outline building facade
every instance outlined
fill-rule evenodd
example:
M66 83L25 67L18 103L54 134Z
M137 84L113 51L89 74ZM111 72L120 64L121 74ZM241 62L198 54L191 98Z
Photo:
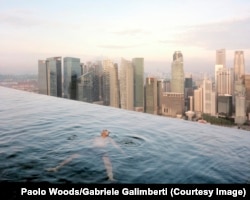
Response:
M47 58L46 61L39 60L38 63L38 69L39 93L44 94L46 94L50 96L62 97L62 81L61 62L61 57L54 57L50 58Z
M118 76L118 66L116 63L112 66L111 66L109 70L110 70L109 75L110 73L110 106L118 108L120 108L120 92Z
M134 110L134 72L132 64L132 62L124 59L122 57L121 62L119 75L120 79L120 92L121 108L123 109L130 110Z
M43 94L48 95L48 71L46 63L46 60L39 60L38 63L38 92L39 94Z
M81 71L80 59L78 58L66 57L65 56L63 60L64 62L64 73L63 90L64 95L63 96L64 98L76 100L77 98L77 89L78 79L81 75L82 69Z
M171 71L171 92L178 93L184 93L184 78L183 61L183 56L181 52L180 51L176 51L173 55L173 59Z
M184 113L184 93L165 92L164 92L162 94L162 115L172 117L182 116Z
M227 95L225 94L233 95L234 87L233 88L234 78L234 74L233 69L226 68L222 68L217 71L217 94L220 95Z
M216 50L216 65L222 65L225 69L226 65L226 54L225 49L220 49Z
M235 51L234 60L234 76L235 81L237 81L243 78L243 76L245 73L245 68L244 53L243 51Z
M134 72L134 107L135 111L144 112L144 58L133 58L132 60L132 64Z

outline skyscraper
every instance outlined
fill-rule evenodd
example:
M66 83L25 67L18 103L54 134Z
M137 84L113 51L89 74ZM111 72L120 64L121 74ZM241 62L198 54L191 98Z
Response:
M183 61L183 56L181 52L180 51L176 51L173 55L172 69L171 72L171 92L180 93L184 93L184 78Z
M235 123L239 125L243 124L246 120L246 89L243 83L243 80L238 80L236 81L235 82Z
M91 72L87 72L79 77L78 80L77 89L78 87L77 98L80 102L81 101L92 103L93 103L94 99L94 95L93 93L94 89L93 79L94 81L94 76L93 71L89 71Z
M143 112L144 110L144 58L133 58L132 61L132 63L134 71L134 107L136 111L140 111Z
M107 59L106 59L102 61L103 71L102 82L103 98L102 96L103 103L104 105L109 106L110 104L110 68L113 67L113 62L111 60Z
M157 114L157 79L153 77L148 77L146 78L145 89L145 112L148 113L153 114Z
M133 110L134 110L134 72L133 67L131 61L126 60L122 58L121 61L119 77L120 77L120 91L121 107L122 109Z
M39 93L42 94L50 95L51 96L62 97L62 83L61 64L61 57L53 57L51 58L47 58L45 62L45 60L39 60L38 63L38 85Z
M64 90L64 98L72 99L76 100L77 94L77 80L81 75L81 69L80 60L79 58L65 57L64 60L64 84L63 82Z
M48 93L51 97L52 96L62 97L62 82L61 61L61 57L51 57L53 58L48 58L46 62L48 71Z
M38 63L38 90L39 94L43 94L48 95L48 73L47 69L46 60L39 60Z
M205 78L203 81L203 87L202 85L203 91L203 113L210 114L211 114L212 107L211 103L212 105L212 96L211 98L212 90L212 81Z
M226 67L226 58L225 49L220 49L216 51L216 65L223 65L223 67Z
M203 111L203 90L201 86L200 88L199 88L195 90L194 91L194 110L198 118L199 115L200 117L201 115L201 114Z
M116 63L112 65L109 70L110 70L110 106L118 108L120 107L120 93L119 88L118 71L118 66Z
M233 95L233 74L234 74L232 69L224 68L222 68L217 71L217 94L219 95L223 95L228 94Z
M235 51L234 60L234 73L235 81L238 81L245 73L245 69L244 56L244 52L242 51Z

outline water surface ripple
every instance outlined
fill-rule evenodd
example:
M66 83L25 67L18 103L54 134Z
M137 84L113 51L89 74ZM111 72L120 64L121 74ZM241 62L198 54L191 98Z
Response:
M250 135L247 131L192 122L130 111L59 98L0 87L0 182L19 182L81 183L109 183L101 156L97 155L90 142L93 138L99 136L101 129L110 129L113 140L122 148L126 155L124 155L112 145L105 149L112 163L114 176L116 183L250 183ZM47 172L47 168L54 167L73 154L81 155L76 158L56 172Z

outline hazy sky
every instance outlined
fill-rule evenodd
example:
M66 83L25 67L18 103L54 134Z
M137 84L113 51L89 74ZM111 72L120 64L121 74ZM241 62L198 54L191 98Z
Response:
M93 61L103 58L109 58L120 63L120 58L131 59L135 57L144 57L146 72L157 71L170 72L173 52L180 49L184 57L184 72L200 72L204 71L213 73L214 69L216 49L226 48L227 67L233 67L234 50L244 50L246 66L246 71L250 72L250 0L175 0L171 1L163 0L69 0L0 0L0 73L38 73L38 60L56 56L68 56L81 58L81 62Z

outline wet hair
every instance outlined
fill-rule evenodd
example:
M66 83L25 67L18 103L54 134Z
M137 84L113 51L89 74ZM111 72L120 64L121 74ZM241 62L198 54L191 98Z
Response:
M101 135L103 135L105 131L106 134L104 135L109 136L109 132L110 133L107 129L103 129L105 130L102 130Z

